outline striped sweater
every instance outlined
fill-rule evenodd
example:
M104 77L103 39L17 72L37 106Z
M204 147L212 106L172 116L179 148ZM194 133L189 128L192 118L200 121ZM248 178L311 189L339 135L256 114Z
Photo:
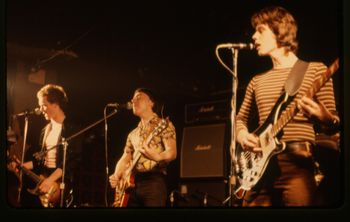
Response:
M277 100L280 96L286 80L292 68L281 68L279 69L272 69L264 73L254 76L247 86L245 97L242 104L236 119L236 132L238 136L241 130L248 130L247 123L252 110L252 105L255 100L259 116L259 125L262 125L269 115ZM283 134L280 140L285 142L290 141L310 141L311 143L315 143L315 134L313 126L313 123L299 112L283 129ZM319 78L322 73L326 71L327 67L323 63L311 62L305 74L301 88L296 96L299 100L312 85L315 79ZM315 96L318 100L323 102L330 112L336 113L336 109L332 79L330 79L320 90Z

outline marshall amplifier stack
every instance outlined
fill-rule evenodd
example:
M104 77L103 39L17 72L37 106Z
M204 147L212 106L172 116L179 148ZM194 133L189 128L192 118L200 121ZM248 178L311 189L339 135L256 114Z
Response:
M185 119L186 125L183 130L181 146L180 163L180 177L182 186L186 186L189 193L189 197L202 196L199 194L210 197L212 201L208 200L208 205L215 206L220 206L221 202L226 198L227 188L227 159L229 156L229 132L228 120L230 119L230 111L231 113L230 101L223 100L206 102L192 104L185 105ZM187 204L183 203L177 203L181 206L201 206L203 201L188 200Z
M218 101L205 102L201 103L189 104L185 106L185 118L186 124L190 124L204 122L211 122L227 120L230 118L231 110L230 101L228 100L216 100Z

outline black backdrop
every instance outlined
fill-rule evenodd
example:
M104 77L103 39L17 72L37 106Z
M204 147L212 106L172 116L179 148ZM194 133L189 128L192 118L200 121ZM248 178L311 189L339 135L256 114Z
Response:
M36 103L34 91L41 86L25 80L21 81L20 77L27 79L30 73L41 68L47 71L46 82L52 81L65 87L70 99L71 113L82 126L86 126L103 117L103 108L109 102L117 102L124 103L130 99L135 88L142 86L153 88L160 94L165 102L165 113L170 116L176 127L179 153L183 128L187 126L184 120L184 105L192 103L225 99L230 99L231 76L216 60L214 51L217 44L225 42L249 42L253 31L250 26L250 17L253 12L264 6L275 4L282 5L293 13L299 25L300 58L307 60L317 60L329 65L337 56L342 54L342 38L343 10L341 1L260 1L252 0L239 2L235 1L194 2L181 3L176 1L164 2L160 1L146 2L131 1L122 3L73 1L62 1L54 3L38 1L14 1L6 1L6 20L7 66L5 77L7 81L7 113L11 114L35 107ZM103 205L104 186L105 175L103 125L99 126L83 134L85 143L83 155L86 169L82 174L82 204ZM136 126L137 120L130 112L122 111L109 120L109 170L113 172L116 159L120 157L128 131ZM241 51L239 55L239 64L238 71L239 85L237 98L239 107L248 81L254 74L268 69L272 64L265 58L259 58L254 51ZM179 180L180 152L178 158L169 166L168 189L172 190L178 188ZM338 109L343 111L343 97L342 76L338 73L334 78ZM36 118L31 121L31 129L29 143L35 143L37 132L43 124L42 120ZM47 60L54 51L65 49L75 52L77 56L61 55ZM222 55L227 64L231 64L231 55L224 51ZM26 95L30 99L24 102L22 93ZM43 62L38 66L38 60Z

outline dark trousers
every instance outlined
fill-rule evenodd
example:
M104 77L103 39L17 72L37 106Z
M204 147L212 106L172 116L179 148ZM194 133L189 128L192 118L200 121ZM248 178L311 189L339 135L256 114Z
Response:
M145 173L139 173L135 175L135 188L131 190L129 194L128 207L166 207L167 191L166 186L165 177L162 173L156 172L147 172Z
M315 165L312 155L312 148L310 144L305 142L295 142L293 143L287 144L286 150L272 158L271 159L263 177L253 189L246 194L243 202L243 206L252 207L258 206L261 207L268 207L272 206L276 207L295 206L312 206L312 203L316 189L316 184L314 176Z

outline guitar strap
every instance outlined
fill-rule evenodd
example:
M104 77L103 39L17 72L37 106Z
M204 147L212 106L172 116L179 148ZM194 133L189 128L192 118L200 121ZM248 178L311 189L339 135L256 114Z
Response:
M288 94L288 101L282 106L282 110L286 108L292 101L294 97L298 92L301 86L309 63L302 60L298 59L293 66L287 78L283 89L282 90L281 96L285 94ZM278 104L277 102L273 108L273 110L275 110ZM283 134L283 130L282 129L279 135L281 136Z
M307 69L309 63L302 60L298 59L292 68L291 72L289 74L287 79L285 83L284 89L286 93L290 96L294 96L299 90L302 84L303 79Z

